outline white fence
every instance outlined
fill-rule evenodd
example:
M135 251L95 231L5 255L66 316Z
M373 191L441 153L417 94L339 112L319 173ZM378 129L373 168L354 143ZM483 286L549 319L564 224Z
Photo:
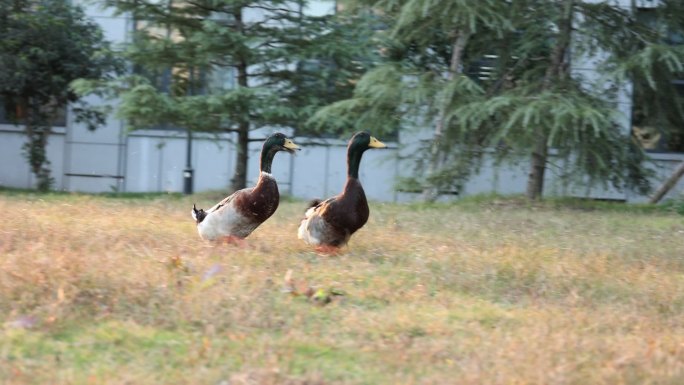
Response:
M154 130L126 133L122 130L106 133L73 132L64 128L56 128L48 143L48 156L56 190L90 192L183 192L183 171L186 167L187 134L183 132ZM280 153L276 155L272 170L279 183L282 193L303 198L323 197L340 192L346 177L346 141L316 139L317 145L306 145L308 138L295 138L296 142L301 143L302 150L295 155ZM235 147L230 135L194 134L192 142L191 161L194 172L194 191L228 190L235 166ZM33 188L36 183L21 150L26 139L20 128L4 125L0 127L0 187ZM364 182L368 196L375 200L392 201L398 199L393 187L396 171L396 144L394 149L367 151L364 157L359 176ZM259 174L259 154L262 142L251 142L248 169L248 183L254 183ZM254 133L256 138L263 137L268 133Z

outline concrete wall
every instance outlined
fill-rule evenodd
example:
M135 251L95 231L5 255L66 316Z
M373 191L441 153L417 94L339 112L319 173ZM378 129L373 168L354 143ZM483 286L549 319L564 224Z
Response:
M48 153L57 189L66 191L99 192L119 191L126 192L181 192L183 188L183 172L185 168L187 137L186 133L178 131L144 131L125 134L120 144L98 141L97 133L82 132L81 140L90 135L90 142L69 142L71 132L58 129L49 139ZM294 139L303 149L295 155L277 153L272 169L282 193L305 199L328 197L341 191L346 177L346 142L342 140L326 140L298 137ZM397 192L393 187L397 177L413 175L413 159L407 157L415 148L414 136L400 135L400 142L386 142L390 149L366 151L361 165L360 176L369 199L381 201L405 202L417 199L417 194ZM227 134L216 136L196 133L192 142L192 162L195 191L227 190L233 173L235 154L233 138ZM495 167L491 159L486 159L480 172L472 177L458 196L495 192L503 194L519 194L525 192L527 160ZM21 188L35 188L35 181L21 152L25 137L19 129L0 125L0 185ZM622 192L606 195L602 189L567 189L553 171L548 170L546 194L551 195L563 195L644 202L648 197ZM684 158L684 154L651 154L657 175L654 185L667 178ZM248 166L248 184L253 184L258 179L260 142L250 144L250 158ZM684 179L667 196L674 197L684 192ZM272 131L262 130L254 133L255 138L265 137ZM446 195L443 199L456 199L457 195Z
M302 150L293 155L281 152L276 155L271 171L278 181L281 192L305 199L326 197L340 192L346 179L346 141L303 138L294 138L295 142L301 146ZM125 191L130 192L160 191L179 192L184 188L182 175L186 162L187 135L183 132L144 131L132 133L127 137L125 157L126 168ZM192 141L192 163L195 191L225 190L229 188L235 165L235 155L234 138L228 134L219 135L195 134ZM369 196L378 200L394 200L394 191L396 144L390 143L395 149L366 151L359 174ZM255 184L259 174L259 164L262 141L250 142L247 178L249 185ZM264 138L274 131L265 129L253 132L253 138Z
M22 128L17 127L10 125L0 124L0 186L4 186L26 188L34 187L36 182L23 152L23 146L27 141ZM60 171L52 175L55 180L55 186L61 186L63 182L63 176L61 172L64 162L64 128L55 128L53 134L49 138L47 148L47 156L51 169Z

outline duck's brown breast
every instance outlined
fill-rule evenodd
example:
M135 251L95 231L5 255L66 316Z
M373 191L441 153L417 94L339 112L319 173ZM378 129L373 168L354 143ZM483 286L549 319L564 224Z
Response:
M342 193L337 198L322 215L327 222L342 232L350 235L365 225L369 217L369 209L363 188L357 178L349 178Z
M238 212L247 218L253 219L255 222L260 223L268 219L277 210L279 203L279 193L276 181L273 178L261 176L257 184L249 194L243 194L236 198L235 206Z

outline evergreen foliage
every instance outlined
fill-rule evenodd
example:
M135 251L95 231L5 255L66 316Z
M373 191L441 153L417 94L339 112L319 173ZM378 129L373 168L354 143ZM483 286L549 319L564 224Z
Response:
M423 169L417 181L428 193L432 189L457 189L481 163L484 153L491 153L496 160L530 159L527 197L534 200L543 196L545 172L549 167L570 186L596 185L621 189L647 190L649 173L642 150L636 145L625 123L632 118L619 111L615 102L619 90L628 90L633 82L637 110L650 119L655 119L681 134L682 105L672 82L681 71L684 58L682 47L670 44L665 40L676 31L684 31L682 4L676 1L663 1L654 9L651 20L640 19L634 9L622 8L611 2L594 3L577 0L524 0L512 2L469 0L357 0L355 11L376 11L388 27L381 33L383 61L361 79L353 97L322 109L313 119L321 126L340 119L361 125L433 127L434 135L418 166ZM600 77L593 81L572 70L572 64L590 60L598 65ZM437 196L430 192L425 199L433 199Z
M368 64L363 58L368 51L364 46L369 34L362 23L332 15L310 16L305 12L307 1L261 0L167 0L162 2L151 0L109 0L105 3L121 12L130 12L136 19L137 33L125 53L137 72L104 86L122 98L119 113L134 129L163 126L210 132L235 132L237 139L237 161L231 187L234 191L245 187L248 143L253 139L249 131L262 127L293 127L297 133L312 132L304 123L318 107L339 99L350 97L355 80L361 76ZM77 84L80 92L90 92L97 89L97 84Z
M0 0L0 97L4 102L5 111L15 123L23 125L28 139L24 147L24 153L37 180L37 188L42 191L48 190L53 182L46 153L46 147L55 116L69 103L78 101L79 97L69 89L69 83L77 78L100 79L105 78L120 68L119 63L112 55L98 25L85 17L81 9L59 1L20 1ZM76 121L86 123L92 129L104 122L104 111L92 108L81 102L72 109L76 114Z

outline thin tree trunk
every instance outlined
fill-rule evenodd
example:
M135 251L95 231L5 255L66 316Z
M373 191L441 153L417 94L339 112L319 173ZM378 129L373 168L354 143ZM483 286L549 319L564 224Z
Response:
M565 0L563 17L560 21L559 26L559 34L557 43L552 53L550 65L545 74L542 85L542 91L549 90L555 82L567 75L563 71L565 61L565 57L571 41L573 10L574 0ZM534 143L531 157L530 170L527 183L526 195L529 200L538 200L542 198L544 186L544 181L548 152L548 137L546 127L539 127L537 137Z
M244 111L243 115L238 122L238 129L237 156L233 179L231 187L232 191L236 191L246 187L248 159L249 132L250 130L249 111ZM239 87L248 87L248 64L244 58L240 58L237 64L237 79ZM242 14L242 10L238 9L234 14L236 21L236 26L239 31L243 32Z
M248 160L249 129L249 121L243 121L239 123L238 130L237 155L236 163L231 189L235 191L242 189L246 187L246 179Z
M441 142L444 130L444 122L446 117L448 100L443 99L438 102L439 114L435 124L435 128L430 153L430 157L427 172L427 176L431 176L442 166L441 158L439 155ZM449 69L447 76L447 81L453 80L456 75L462 73L461 66L463 52L471 34L466 31L459 31L457 35L452 47L452 52ZM423 190L422 195L422 199L427 202L433 202L438 196L438 188L432 184L428 184Z
M648 203L654 204L659 202L677 183L684 175L684 160L675 170L671 176L660 186L650 199Z
M537 200L542 198L544 183L546 164L548 153L547 137L545 133L540 132L539 136L536 138L532 154L531 155L530 172L528 175L526 194L527 198L531 200Z
M237 156L235 169L231 187L233 192L246 187L246 180L248 161L248 151L249 139L250 123L248 119L246 117L239 119L238 126ZM242 60L237 66L238 74L238 83L240 87L247 87L247 64ZM248 116L246 110L244 116Z

